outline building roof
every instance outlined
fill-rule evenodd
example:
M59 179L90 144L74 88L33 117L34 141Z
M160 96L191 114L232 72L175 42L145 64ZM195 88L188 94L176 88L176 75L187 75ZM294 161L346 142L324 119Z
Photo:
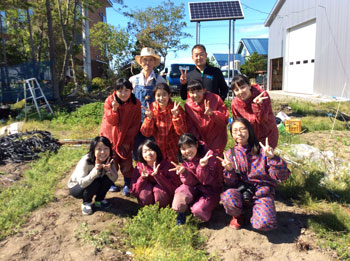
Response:
M265 27L269 27L273 21L277 16L278 13L285 2L287 0L277 0L275 4L270 13L265 22Z
M268 38L242 38L238 46L238 51L236 51L240 54L242 51L244 46L246 47L250 55L254 53L255 52L259 54L260 55L267 55L268 53Z
M219 65L221 67L227 65L228 65L228 54L226 53L213 53L213 55L216 61ZM244 65L244 57L240 54L235 54L235 60L240 60L242 66L243 63ZM234 60L233 59L233 54L231 54L230 57L230 61Z

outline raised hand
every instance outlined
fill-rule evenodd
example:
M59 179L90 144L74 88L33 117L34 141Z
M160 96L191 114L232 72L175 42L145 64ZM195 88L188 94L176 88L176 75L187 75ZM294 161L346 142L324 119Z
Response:
M109 160L107 160L106 164L102 164L103 167L106 172L109 172L111 169L111 163L114 161L112 157L110 157Z
M138 167L139 170L142 178L147 178L148 176L148 174L146 170L142 167Z
M118 108L120 104L117 102L115 95L113 95L112 107L113 111L117 111Z
M224 159L220 158L222 157L217 156L216 158L220 160L222 165L226 171L231 171L233 168L233 163L227 159L225 152L224 154Z
M101 161L96 157L95 166L95 167L97 170L101 170L103 167L103 165Z
M143 106L142 107L145 111L145 116L151 120L153 117L153 113L151 109L150 110L150 106L148 102L147 103L147 108Z
M204 105L205 109L204 114L207 114L205 115L211 116L213 113L211 108L210 107L210 101L208 100L204 100Z
M265 147L260 141L259 143L261 147L263 150L264 155L268 158L270 159L270 158L274 157L274 150L273 148L269 146L268 141L268 137L266 137Z
M185 169L185 167L184 167L179 164L177 164L173 162L171 162L172 166L173 164L175 168L169 169L169 171L176 171L176 174L179 175L183 173L184 173Z
M187 70L184 71L184 73L182 69L180 69L181 74L180 77L180 83L183 85L187 84Z
M160 165L161 164L156 165L156 162L154 162L153 167L153 171L151 175L152 176L153 176L157 175Z
M263 91L263 92L258 95L258 96L253 99L253 103L260 104L264 101L262 100L268 99L268 98L267 96L263 97L263 96L266 92L267 91Z
M199 161L201 167L205 167L208 163L208 160L214 155L209 155L210 151L208 151L203 158L200 159L200 163Z
M175 117L179 115L179 110L180 102L178 103L177 104L175 100L174 102L174 106L171 110L171 112Z

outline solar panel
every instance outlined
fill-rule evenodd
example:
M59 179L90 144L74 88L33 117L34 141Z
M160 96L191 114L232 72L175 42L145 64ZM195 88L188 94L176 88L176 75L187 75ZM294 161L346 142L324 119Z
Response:
M241 1L231 1L209 2L192 2L188 3L189 7L190 17L190 21L193 22L205 21L214 20L224 20L239 19L243 19L244 17L240 2Z

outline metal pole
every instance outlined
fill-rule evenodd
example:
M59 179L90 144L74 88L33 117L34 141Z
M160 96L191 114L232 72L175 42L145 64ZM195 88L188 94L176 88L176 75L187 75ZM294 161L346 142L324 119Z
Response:
M198 21L196 24L196 44L198 44Z
M231 49L231 20L229 20L229 43L228 58L228 69L227 84L230 85L230 65Z
M200 44L200 22L198 22L198 44Z
M235 20L233 20L232 32L232 36L233 40L232 41L233 57L233 73L232 78L234 77L234 73L235 65L234 67L235 59Z

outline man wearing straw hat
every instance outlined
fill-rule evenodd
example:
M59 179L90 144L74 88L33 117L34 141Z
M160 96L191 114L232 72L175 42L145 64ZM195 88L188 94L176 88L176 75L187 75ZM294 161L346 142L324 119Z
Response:
M136 97L136 98L140 100L142 106L147 108L154 100L153 92L152 91L155 86L160 83L166 83L166 80L161 76L155 73L153 69L160 64L161 58L160 56L156 54L154 48L146 47L142 49L140 55L135 56L136 62L142 67L142 71L138 74L133 76L129 79L133 86L133 91ZM146 138L139 132L135 138L133 153L133 158L137 160L137 148ZM145 117L145 112L142 107L140 127Z

